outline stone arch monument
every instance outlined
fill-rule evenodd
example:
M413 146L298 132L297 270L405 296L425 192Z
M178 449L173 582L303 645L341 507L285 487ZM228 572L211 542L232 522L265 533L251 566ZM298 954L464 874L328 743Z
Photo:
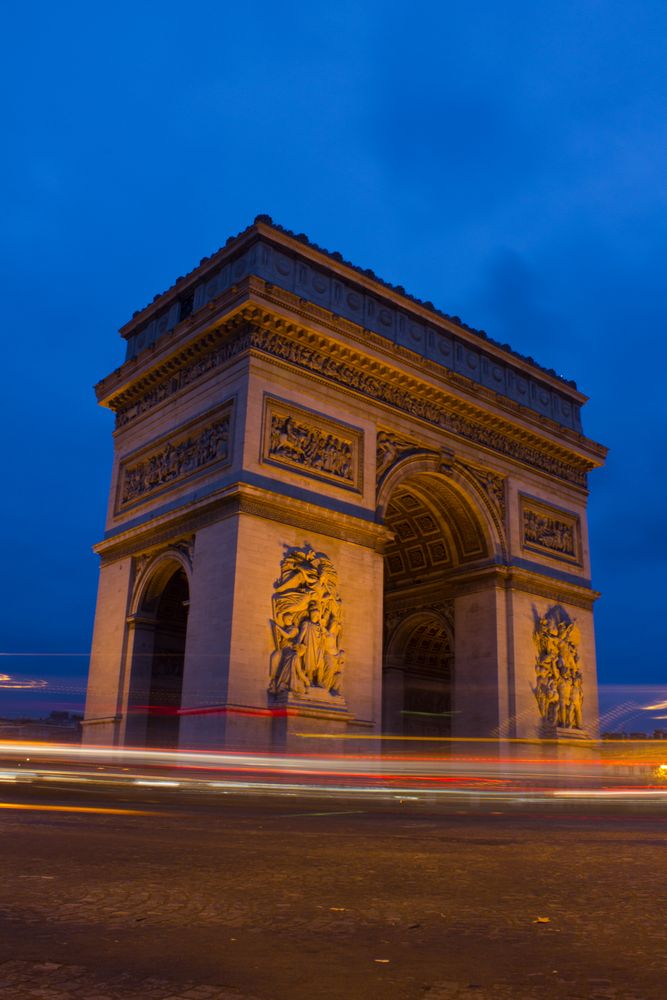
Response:
M128 344L125 363L96 386L98 401L116 414L113 474L104 539L96 546L101 565L85 721L86 741L114 745L298 747L298 733L551 737L596 736L598 722L592 590L586 516L587 474L603 463L606 449L582 435L580 412L585 399L574 384L405 292L262 217L133 317L120 332Z

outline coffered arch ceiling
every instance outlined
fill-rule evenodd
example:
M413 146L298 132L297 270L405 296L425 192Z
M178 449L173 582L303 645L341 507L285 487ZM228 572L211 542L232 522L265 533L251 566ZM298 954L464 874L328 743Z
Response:
M395 629L389 642L388 652L391 666L398 666L411 672L425 676L431 676L437 679L450 678L454 654L454 645L451 625L439 614L427 611L411 614Z
M403 481L395 487L386 509L385 524L394 537L385 550L385 587L389 591L424 582L435 582L440 576L461 567L484 560L490 556L489 542L480 517L471 504L443 475L423 473Z

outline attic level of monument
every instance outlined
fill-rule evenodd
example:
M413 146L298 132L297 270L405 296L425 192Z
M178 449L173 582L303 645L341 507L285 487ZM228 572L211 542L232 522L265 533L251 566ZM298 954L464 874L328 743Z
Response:
M435 426L584 488L587 472L596 467L604 457L605 449L576 432L473 380L327 312L251 275L217 299L209 314L198 323L193 317L96 386L99 401L115 411L119 429L157 408L247 352L262 354L309 372L312 377L338 385L344 392L357 392ZM494 413L488 412L488 402L494 403Z
M437 365L462 376L572 430L581 431L580 409L586 398L574 384L545 369L456 320L407 295L402 288L391 286L343 261L339 254L331 254L271 223L267 217L258 217L255 223L163 293L120 330L127 343L127 361L137 357L184 324L202 322L210 305L216 305L220 296L250 274L291 293L394 344L406 348Z
M574 386L307 242L261 219L140 313L124 330L129 357L96 387L99 402L115 412L114 459L104 538L96 547L101 564L85 724L86 741L111 745L267 747L306 750L305 735L514 736L580 739L597 734L597 697L590 556L587 527L587 474L602 464L606 450L581 432L580 410L585 398Z

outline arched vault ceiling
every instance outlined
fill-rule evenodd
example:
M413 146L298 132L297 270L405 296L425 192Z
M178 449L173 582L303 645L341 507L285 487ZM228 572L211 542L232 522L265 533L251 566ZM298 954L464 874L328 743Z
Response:
M385 557L385 577L387 589L394 590L415 583L433 579L460 566L480 559L488 555L488 545L478 517L468 503L442 476L425 474L411 478L397 487L388 504L385 519L386 525L394 535L394 539L387 547Z
M453 658L452 638L443 621L436 616L425 618L421 617L404 637L402 652L405 669L411 672L443 678L450 678Z

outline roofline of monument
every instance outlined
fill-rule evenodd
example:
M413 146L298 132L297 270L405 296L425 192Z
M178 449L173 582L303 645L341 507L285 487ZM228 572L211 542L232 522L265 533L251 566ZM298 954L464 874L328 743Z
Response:
M511 358L512 364L530 374L538 373L542 379L581 404L587 403L589 397L578 389L575 382L557 374L553 369L546 369L533 359L514 351L509 345L501 344L488 336L485 332L471 327L438 309L431 302L423 302L405 291L401 286L395 286L375 275L373 271L363 269L344 259L340 253L327 251L309 240L304 234L296 234L273 222L269 216L259 214L251 224L235 236L229 237L224 246L208 257L202 258L198 266L187 274L179 278L165 291L156 295L150 303L134 313L131 319L118 330L124 339L129 338L141 324L148 321L178 295L186 292L229 256L261 237L297 252L304 257L314 261L401 307L419 315L422 320L439 325L476 345L484 345L485 350L501 359Z

